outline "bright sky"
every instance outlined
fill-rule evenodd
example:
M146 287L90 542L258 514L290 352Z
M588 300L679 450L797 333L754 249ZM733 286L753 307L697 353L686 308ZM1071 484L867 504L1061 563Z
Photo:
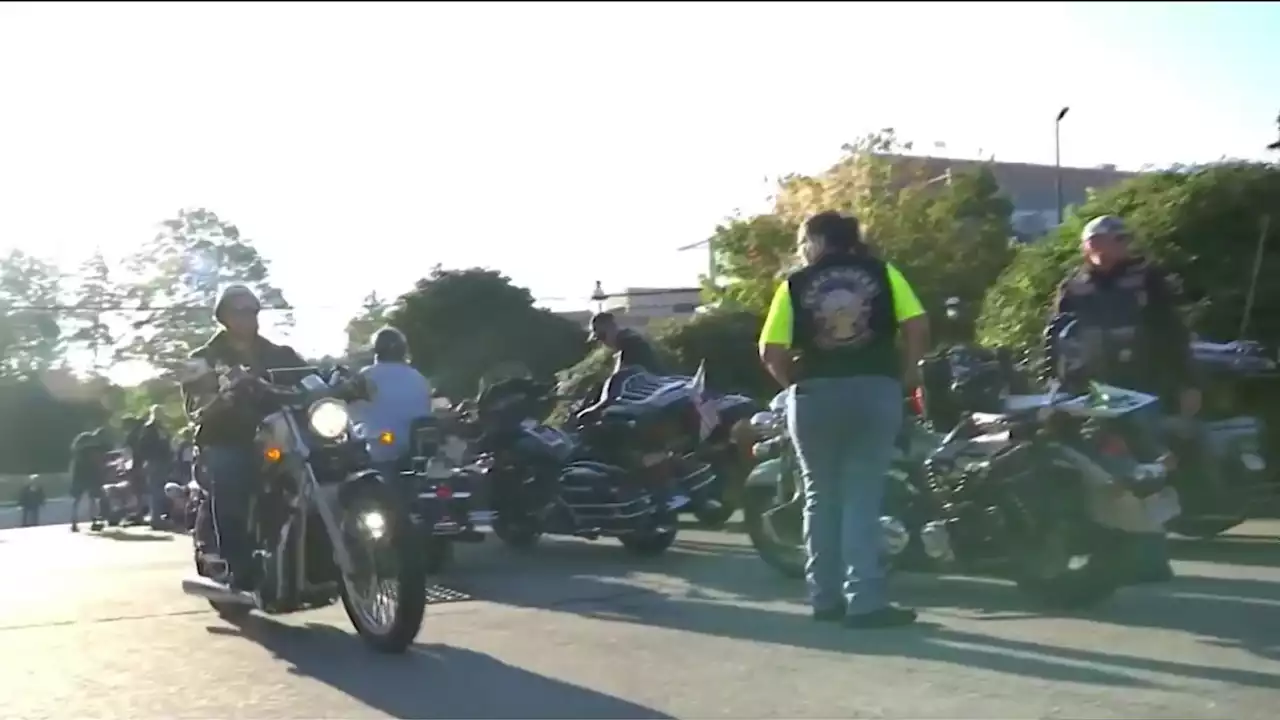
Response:
M886 125L928 150L942 140L952 155L1051 163L1053 117L1064 104L1072 108L1062 127L1064 164L1134 166L1263 156L1280 103L1280 3L1103 4L707 3L672 4L0 3L0 253L14 246L72 265L98 247L118 257L151 235L152 225L184 206L206 205L256 239L287 299L301 308L291 342L307 354L341 350L344 324L370 289L397 296L434 265L498 267L541 298L571 298L556 307L583 307L596 279L609 288L692 284L705 266L705 254L674 249L702 239L734 208L759 209L768 191L765 176L821 169L838 158L840 145Z

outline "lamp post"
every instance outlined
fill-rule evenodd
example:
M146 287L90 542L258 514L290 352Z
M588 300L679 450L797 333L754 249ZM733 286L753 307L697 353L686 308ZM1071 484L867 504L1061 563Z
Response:
M601 312L603 309L603 303L609 296L604 292L601 281L596 281L595 286L590 298L596 305L596 312Z
M1063 107L1057 115L1055 121L1054 129L1055 151L1055 184L1057 219L1058 226L1062 224L1064 220L1063 213L1064 215L1062 184L1062 177L1060 155L1060 126L1062 121L1069 111L1069 107Z

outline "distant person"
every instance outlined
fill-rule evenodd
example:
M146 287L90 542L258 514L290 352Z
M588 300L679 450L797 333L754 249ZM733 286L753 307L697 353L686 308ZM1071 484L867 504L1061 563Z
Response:
M639 333L631 329L620 327L614 314L610 312L598 312L591 318L589 341L597 341L615 352L615 371L625 366L639 367L650 373L661 374L663 370L658 354L650 343Z
M71 512L71 532L78 532L79 506L82 498L88 497L92 508L92 521L91 530L96 531L103 529L103 487L106 471L106 457L109 445L104 428L99 428L91 432L83 432L74 439L71 448L71 461L70 465L72 505Z
M141 466L148 493L150 518L151 529L163 529L167 524L169 502L164 493L164 487L173 468L174 455L171 440L159 414L160 405L153 405L150 409L146 421L140 430L134 459L135 467Z
M32 475L29 483L20 492L19 503L22 514L21 527L30 527L39 525L39 519L40 511L46 500L44 491L37 481L36 476Z

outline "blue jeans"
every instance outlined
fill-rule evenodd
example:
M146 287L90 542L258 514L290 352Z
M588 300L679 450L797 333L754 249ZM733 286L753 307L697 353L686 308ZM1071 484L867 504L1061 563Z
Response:
M886 582L881 556L882 534L879 518L896 437L902 426L903 389L899 381L883 376L807 379L790 388L787 398L787 426L797 454L804 485L805 498L803 531L808 557L805 571L811 605L817 610L828 610L844 604L851 616L875 611L887 605Z
M200 449L200 460L204 471L201 481L208 490L210 497L209 509L212 516L218 555L228 562L232 572L247 571L254 549L249 539L248 516L250 502L257 485L260 463L258 454L253 447L225 446L207 446Z

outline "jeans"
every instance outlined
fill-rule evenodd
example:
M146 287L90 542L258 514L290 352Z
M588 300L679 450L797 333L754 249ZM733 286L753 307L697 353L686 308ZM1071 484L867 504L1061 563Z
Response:
M226 560L232 572L248 573L254 548L249 540L248 513L251 498L256 488L260 459L253 446L207 446L200 449L200 459L204 471L201 481L209 491L211 501L207 506L211 512L218 555Z
M164 492L164 487L170 475L170 466L165 462L148 461L145 466L149 495L149 505L152 525L156 526L160 522L161 516L167 514L170 503Z
M804 486L803 534L808 557L805 570L810 601L815 610L829 610L844 604L850 615L868 613L887 606L885 571L881 559L882 533L879 519L896 437L902 422L903 388L897 380L879 376L808 379L789 389L786 406L788 430L796 451Z

